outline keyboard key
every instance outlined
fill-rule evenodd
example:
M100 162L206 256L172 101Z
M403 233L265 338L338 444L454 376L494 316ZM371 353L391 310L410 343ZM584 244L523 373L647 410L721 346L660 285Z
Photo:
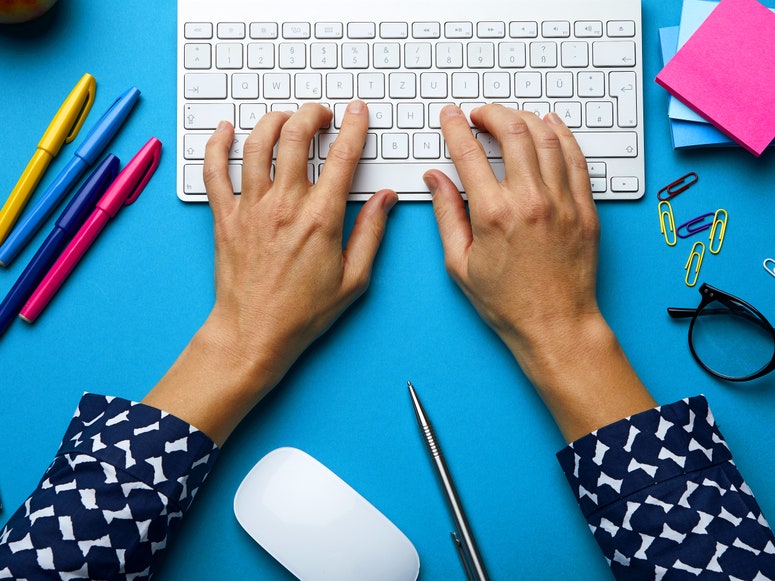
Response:
M217 34L219 39L241 39L245 38L245 24L242 22L223 22L217 24Z
M215 129L221 120L225 120L234 123L234 105L226 103L219 103L215 104L211 103L205 104L190 103L185 106L184 116L185 126L186 129Z
M294 84L295 82L294 92L296 99L320 99L322 96L322 75L318 73L299 73L294 76Z
M385 99L385 79L383 73L360 73L358 76L358 98L363 99Z
M275 67L274 46L272 43L249 43L247 49L247 66L251 69L272 69Z
M289 22L287 23L283 23L282 28L282 35L284 39L306 39L310 38L310 24L307 22Z
M184 191L188 194L204 194L206 191L203 176L203 166L198 164L193 164L184 166ZM242 181L242 168L241 164L228 164L228 172L233 188L235 194L241 193Z
M445 37L451 39L467 39L473 37L473 24L470 22L445 22L444 33Z
M267 112L267 106L263 103L245 103L240 105L239 116L239 128L247 130L252 130L256 124Z
M282 69L303 69L306 65L306 46L302 43L282 43L279 45L278 58L278 66Z
M241 69L243 65L242 44L238 43L220 43L216 45L216 68L221 69Z
M343 43L341 47L341 59L342 67L348 69L364 69L369 67L369 45L366 43Z
M635 43L631 41L599 41L593 43L592 57L593 66L598 67L631 67L635 65Z
M385 69L394 69L399 68L401 57L401 45L398 43L375 43L373 50L373 64L374 68Z
M184 91L187 98L192 99L225 99L227 96L227 89L226 74L218 73L191 73L184 76Z
M211 45L202 43L189 43L184 46L184 67L187 69L200 69L204 70L212 68L211 57Z
M611 177L611 190L615 192L637 192L639 188L639 182L638 177L630 176Z
M613 104L609 101L590 101L586 103L586 123L587 127L596 128L609 128L613 126Z
M291 82L290 75L286 73L266 73L263 77L263 94L265 99L289 99L291 92Z
M404 48L405 55L404 59L405 67L411 69L417 69L430 68L432 63L431 56L431 43L407 43Z
M561 65L566 68L583 68L587 67L589 63L588 52L588 44L585 42L563 42L561 45Z
M452 97L455 99L470 99L479 97L479 74L472 72L457 72L452 74Z
M416 22L412 24L412 34L413 38L422 39L434 39L440 37L440 24L437 22Z
M403 39L408 37L408 24L405 22L384 22L380 24L380 37L384 39Z
M184 26L184 37L187 39L211 39L213 35L213 28L212 23L206 22L187 22Z
M276 39L278 36L278 27L277 23L271 22L251 22L249 31L251 39Z
M441 42L436 45L436 67L444 69L449 68L463 68L463 44L458 42Z
M413 156L418 159L439 159L441 156L440 141L440 135L437 133L415 133L413 136Z
M416 98L416 77L415 73L390 73L389 78L389 97L397 99L412 99Z
M409 135L405 133L382 133L382 157L386 159L408 159L409 155Z
M467 66L471 68L493 68L495 63L494 54L494 44L487 42L480 43L478 42L472 42L467 45Z
M546 21L542 23L542 35L546 38L566 38L570 36L570 23L567 21Z
M501 42L498 46L498 65L502 68L524 68L526 65L526 47L524 42Z
M583 152L587 158L624 157L635 157L637 154L637 133L633 132L575 132L574 134Z
M334 43L314 43L310 45L310 67L314 69L334 69L338 66L337 51L337 45Z
M423 103L409 103L403 102L397 104L396 113L396 126L401 129L422 129L424 126L424 110L425 108Z
M631 37L635 36L635 22L631 21L609 21L606 25L608 37Z
M259 95L259 84L258 75L254 73L236 73L232 75L232 97L236 99L257 99Z
M477 36L480 38L504 38L506 30L504 22L490 21L477 23Z
M340 22L324 22L315 24L315 37L319 39L339 39L343 37L343 24Z
M531 21L518 21L509 23L509 36L512 38L536 38L538 35L538 26L537 22Z
M347 24L347 37L353 39L371 39L376 37L376 25L372 22L352 22Z
M636 83L636 76L634 72L628 71L616 71L609 74L609 91L612 97L616 97L617 111L617 122L619 127L633 128L637 126L637 106Z
M510 74L506 72L487 72L483 74L483 82L482 93L485 98L492 99L508 98L511 94L510 88Z
M591 38L602 37L603 33L603 25L601 21L578 21L574 23L574 33L577 38Z
M326 94L329 99L352 99L354 95L353 83L354 85L353 76L351 73L331 73L326 75Z
M421 73L420 78L420 98L446 98L448 94L447 76L446 73L431 72L429 73Z
M568 127L573 128L581 127L582 123L582 107L580 102L563 102L559 101L555 103L554 110Z
M516 97L527 98L540 97L542 94L542 75L538 72L517 72L514 76L514 93Z
M530 42L530 66L536 68L552 68L557 66L557 44L554 42Z

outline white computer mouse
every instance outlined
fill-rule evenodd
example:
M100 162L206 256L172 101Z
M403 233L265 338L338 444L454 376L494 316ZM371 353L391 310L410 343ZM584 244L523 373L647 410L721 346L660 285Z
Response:
M241 526L268 552L297 577L304 580L371 581L389 581L416 580L419 573L419 559L417 551L407 537L389 520L364 498L323 464L299 449L284 447L270 452L255 465L240 484L234 499L234 512Z

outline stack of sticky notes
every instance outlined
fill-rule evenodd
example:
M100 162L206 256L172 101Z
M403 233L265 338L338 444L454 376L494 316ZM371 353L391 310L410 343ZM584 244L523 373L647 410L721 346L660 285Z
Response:
M775 13L755 0L684 0L680 26L660 29L660 39L664 66L655 80L671 94L668 110L674 148L740 145L756 156L760 155L775 138Z

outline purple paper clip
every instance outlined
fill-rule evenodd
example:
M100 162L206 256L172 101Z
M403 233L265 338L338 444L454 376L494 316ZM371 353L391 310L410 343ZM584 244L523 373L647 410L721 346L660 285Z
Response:
M658 199L662 201L669 200L687 189L693 185L698 181L698 175L694 172L690 172L667 185L658 191L657 195ZM664 192L666 195L662 196Z
M708 229L712 226L713 220L708 221L708 218L713 218L716 214L713 212L709 212L696 217L679 226L676 231L678 237L683 238L687 238L693 235ZM681 232L685 229L685 233Z

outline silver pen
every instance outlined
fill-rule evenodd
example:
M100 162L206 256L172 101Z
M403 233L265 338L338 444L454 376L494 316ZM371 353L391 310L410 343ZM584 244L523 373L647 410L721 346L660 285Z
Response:
M454 485L429 420L420 402L412 384L408 381L408 387L418 422L444 489L452 511L457 531L451 533L454 544L463 564L467 579L471 581L487 581L488 577L480 554L478 550Z

